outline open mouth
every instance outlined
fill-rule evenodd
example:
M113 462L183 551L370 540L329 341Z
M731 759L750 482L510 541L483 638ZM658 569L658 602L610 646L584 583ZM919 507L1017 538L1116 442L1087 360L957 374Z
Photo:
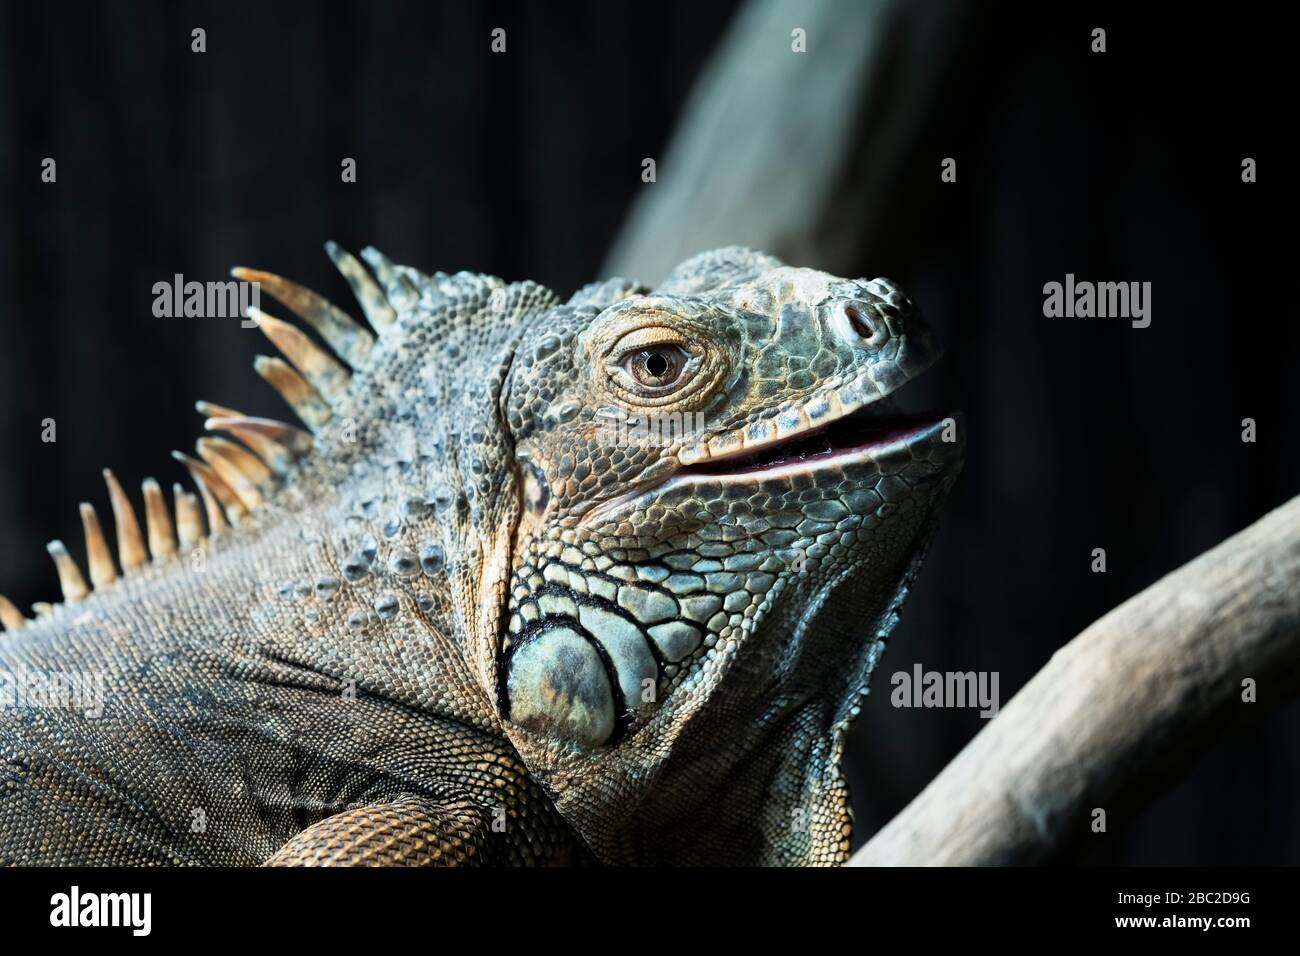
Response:
M937 414L903 414L895 412L887 399L863 407L823 425L749 451L741 451L683 467L676 472L676 476L723 476L756 475L793 467L812 469L840 460L847 460L880 452L892 445L917 438L943 420Z
M595 506L583 519L588 522L601 521L631 505L647 493L698 482L745 483L802 474L814 474L822 470L880 462L925 440L940 441L939 431L955 416L936 412L914 414L899 412L892 396L882 397L832 420L749 449L741 448L689 464L679 464L665 475L630 488L626 493ZM960 443L944 437L942 447L953 450L950 454L960 456Z

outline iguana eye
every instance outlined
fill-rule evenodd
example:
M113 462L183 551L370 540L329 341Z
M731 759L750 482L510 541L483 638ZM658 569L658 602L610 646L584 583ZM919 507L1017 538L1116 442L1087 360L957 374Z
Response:
M657 345L635 351L624 358L622 367L635 382L648 389L664 389L675 385L680 379L689 357L678 345Z
M602 384L616 404L647 408L657 408L697 400L702 391L714 387L726 370L725 349L715 341L710 331L680 318L635 312L627 315L617 315L604 326L598 327L586 347L602 373Z

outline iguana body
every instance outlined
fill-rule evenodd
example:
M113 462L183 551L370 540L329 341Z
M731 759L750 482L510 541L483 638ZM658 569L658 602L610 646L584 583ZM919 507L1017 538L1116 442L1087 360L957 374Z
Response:
M343 362L291 327L262 316L262 327L295 365L259 358L258 370L284 394L315 435L208 405L209 428L230 431L249 446L204 442L188 464L203 494L208 530L200 528L195 498L178 492L175 534L157 486L146 482L147 550L132 507L110 478L122 573L119 577L92 510L83 507L93 594L60 544L52 546L66 600L27 623L2 600L1 674L103 678L103 715L93 718L65 705L0 709L0 862L21 864L500 863L835 863L847 856L850 817L839 765L844 733L918 565L937 507L961 464L951 422L896 418L884 397L932 362L938 352L905 298L887 281L841 280L741 249L689 259L653 294L618 279L588 287L563 304L544 287L467 274L427 276L365 251L375 276L331 245L377 336L310 292L270 274L239 271L303 317Z

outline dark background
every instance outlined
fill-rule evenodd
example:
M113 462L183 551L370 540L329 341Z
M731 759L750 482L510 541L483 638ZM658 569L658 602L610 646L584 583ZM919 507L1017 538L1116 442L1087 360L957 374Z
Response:
M80 553L76 502L89 499L108 515L98 469L109 464L130 488L146 476L182 478L167 451L190 446L200 427L196 397L284 418L281 402L250 369L263 337L229 319L154 319L152 285L179 272L199 281L222 279L232 264L262 266L352 305L319 246L328 237L354 249L369 243L426 271L467 269L541 281L565 294L594 277L641 183L641 158L662 155L688 91L733 18L731 2L590 3L256 4L0 4L0 589L23 607L59 593L42 544L57 535ZM892 709L887 675L919 661L929 670L997 670L1004 703L1060 646L1099 615L1300 491L1291 248L1277 129L1293 125L1294 104L1284 101L1282 29L1261 6L1201 19L1177 6L1146 19L1089 5L1066 11L936 2L930 29L959 31L938 71L941 95L897 160L870 235L847 253L857 275L888 275L902 283L939 331L949 356L920 391L968 413L970 453L965 473L853 738L849 754L861 840L895 814L982 726L974 711ZM1112 814L1108 835L1084 835L1064 859L1124 863L1295 863L1300 861L1300 708L1291 703L1250 728L1229 730L1187 777L1136 815ZM1081 279L1153 282L1153 324L1043 318L1041 286L1070 272ZM1107 27L1109 52L1090 55L1088 32ZM940 183L939 158L958 158L958 183ZM494 26L508 29L508 54L488 52ZM1259 183L1240 182L1242 157L1259 160ZM1108 574L1089 573L1092 548L1107 548ZM358 183L340 183L342 157L358 160ZM208 53L190 53L190 29L206 28ZM40 183L43 157L57 159L58 184ZM1240 442L1242 418L1258 420L1258 443ZM40 442L42 419L57 420L57 443Z

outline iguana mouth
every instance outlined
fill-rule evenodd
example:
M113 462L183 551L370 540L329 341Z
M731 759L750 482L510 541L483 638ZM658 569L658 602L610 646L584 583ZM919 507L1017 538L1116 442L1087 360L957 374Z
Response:
M649 493L688 483L746 483L801 474L814 475L830 468L859 467L897 453L934 435L958 416L939 413L899 413L892 395L877 399L831 420L747 449L741 448L689 464L679 464L668 473L638 485L615 498L597 505L585 517L586 521L603 520Z
M942 415L933 414L898 414L876 402L863 407L821 426L774 441L752 451L743 450L679 468L672 477L700 476L719 477L767 477L780 472L809 471L879 453L898 443L910 443L944 420Z

